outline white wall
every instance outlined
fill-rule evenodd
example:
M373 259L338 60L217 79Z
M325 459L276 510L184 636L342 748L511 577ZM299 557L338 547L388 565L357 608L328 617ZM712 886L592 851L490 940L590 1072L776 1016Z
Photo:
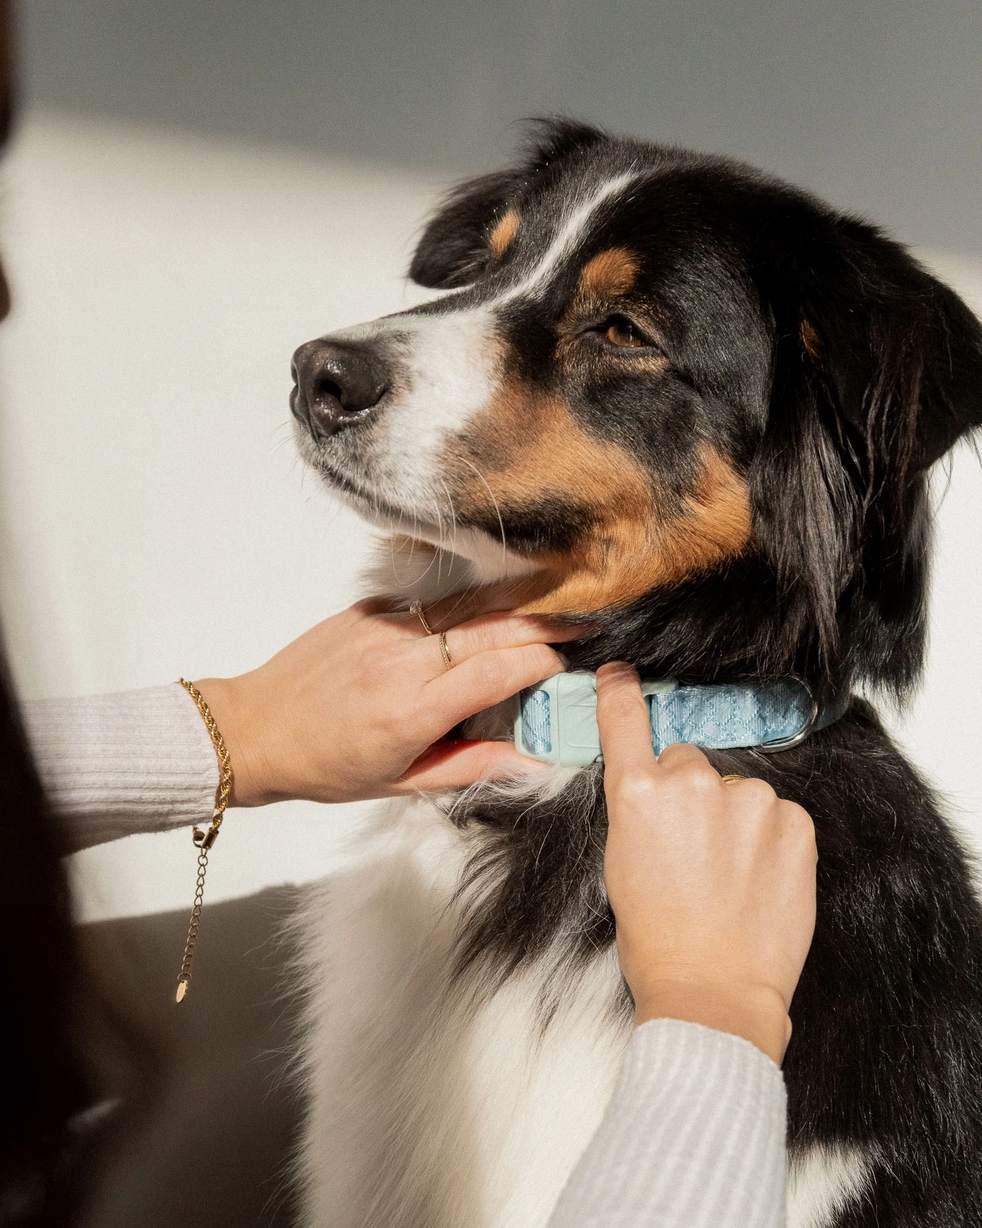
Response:
M0 331L0 482L4 623L24 696L119 689L249 668L352 598L364 533L361 523L327 496L295 459L288 405L290 356L298 344L327 330L409 304L401 274L433 188L402 174L266 150L244 150L205 139L34 115L28 119L4 167L2 242L13 283L16 311ZM209 871L208 900L320 874L353 807L328 810L296 802L261 812L234 812ZM82 914L91 917L185 906L193 886L193 847L184 832L130 839L79 855Z
M401 279L417 228L438 186L400 171L37 112L26 122L4 170L2 241L13 284L16 312L0 331L0 547L4 622L22 693L34 696L117 689L249 668L352 597L366 532L296 463L288 421L289 358L296 345L331 328L408 306L415 294ZM941 507L931 655L925 688L898 730L916 758L941 785L982 845L982 803L977 706L982 687L978 632L982 602L982 476L972 452L961 450ZM299 803L230 815L209 874L209 900L321 875L358 807L324 808ZM187 831L128 839L76 857L82 916L124 915L187 905L193 883L194 857ZM929 259L982 308L982 263L933 252Z

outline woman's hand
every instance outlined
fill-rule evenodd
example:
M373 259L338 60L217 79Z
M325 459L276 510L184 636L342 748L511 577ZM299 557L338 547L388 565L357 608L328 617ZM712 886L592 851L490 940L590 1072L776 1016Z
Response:
M652 751L649 718L634 669L618 662L598 670L598 717L604 754L609 826L605 858L605 878L617 928L617 945L621 966L635 1000L637 1023L661 1016L687 1020L746 1037L780 1064L790 1037L789 1008L814 932L817 854L812 819L799 805L779 799L770 786L758 779L724 781L694 745L672 744L656 759Z
M547 644L582 636L582 628L559 627L540 618L491 613L454 626L452 599L426 611L434 630L447 626L447 643L455 668L446 668L437 634L427 635L417 615L392 611L384 601L363 601L311 629L258 669L234 678L197 681L228 747L234 774L232 805L251 806L292 798L339 802L453 788L490 776L534 772L541 767L502 742L440 741L457 723L566 668L563 659Z

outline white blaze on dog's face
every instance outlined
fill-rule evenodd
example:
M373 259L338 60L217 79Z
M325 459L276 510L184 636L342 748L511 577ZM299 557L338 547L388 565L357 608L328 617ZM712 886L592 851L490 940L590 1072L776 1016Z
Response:
M305 457L362 512L388 527L477 561L482 579L527 574L520 600L526 610L584 612L628 603L647 591L717 566L747 549L751 534L749 500L742 470L747 435L763 421L768 369L764 328L740 274L711 241L695 247L691 202L674 201L670 174L635 164L628 149L599 158L581 155L514 178L493 177L463 192L431 223L413 263L416 280L456 291L430 304L308 342L295 354L293 406Z

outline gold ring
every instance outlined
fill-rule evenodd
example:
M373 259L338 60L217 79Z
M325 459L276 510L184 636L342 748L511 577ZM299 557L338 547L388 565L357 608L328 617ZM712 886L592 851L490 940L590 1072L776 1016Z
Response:
M746 780L748 778L741 775L731 774L720 777L723 783Z
M421 601L417 599L413 601L409 609L409 613L416 615L419 619L427 635L432 635L434 632L428 623L424 613Z
M451 669L455 666L447 644L446 632L439 633L439 643L444 662L447 668Z

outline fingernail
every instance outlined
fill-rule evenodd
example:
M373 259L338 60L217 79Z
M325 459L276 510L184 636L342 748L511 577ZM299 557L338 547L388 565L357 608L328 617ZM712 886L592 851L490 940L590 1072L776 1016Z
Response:
M556 655L562 663L563 669L564 671L568 671L570 667L570 659L562 653L554 649Z

